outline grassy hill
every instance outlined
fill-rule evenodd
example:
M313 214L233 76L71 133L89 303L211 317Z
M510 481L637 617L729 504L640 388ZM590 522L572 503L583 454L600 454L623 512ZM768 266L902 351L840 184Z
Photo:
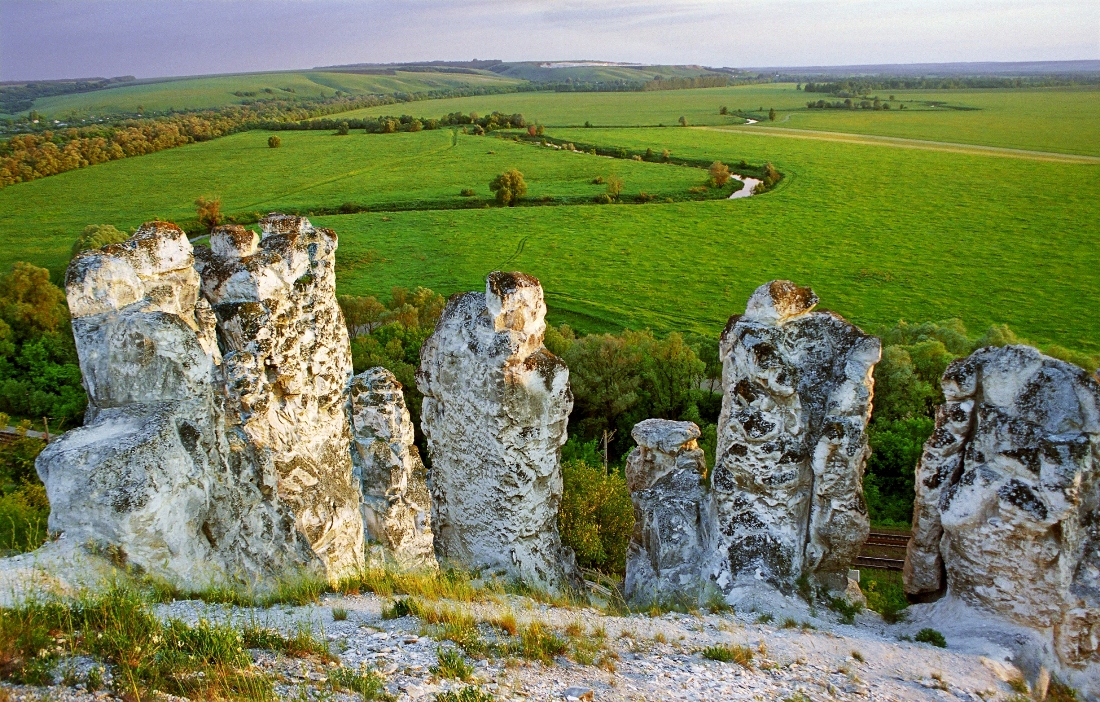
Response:
M264 98L279 97L313 98L334 95L337 90L353 95L427 92L463 87L508 86L517 84L521 81L483 71L472 71L468 73L398 71L364 74L340 72L301 71L197 77L122 85L102 90L43 98L35 101L34 109L49 119L68 119L93 115L215 108Z

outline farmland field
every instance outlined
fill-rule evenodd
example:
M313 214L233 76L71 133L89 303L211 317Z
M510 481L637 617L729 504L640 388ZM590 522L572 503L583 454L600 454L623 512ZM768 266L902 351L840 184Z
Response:
M458 110L520 112L549 126L546 134L577 143L672 151L677 156L735 163L772 161L786 177L775 191L751 199L610 206L586 205L444 210L460 200L459 189L469 187L486 200L491 176L517 166L531 184L530 196L581 197L602 191L590 179L616 171L626 182L626 192L680 193L702 180L701 170L567 153L490 138L461 135L453 148L450 131L335 137L315 132L282 132L283 148L267 149L267 133L252 132L0 189L0 266L20 258L58 269L72 241L85 223L110 223L127 228L152 217L192 219L194 197L219 195L228 213L402 203L426 210L313 217L341 235L338 280L343 293L385 295L392 286L426 285L444 294L481 287L486 273L496 268L519 269L541 277L554 321L568 321L585 330L649 327L661 331L680 329L716 334L757 285L776 277L814 286L827 306L862 324L961 318L973 330L1003 322L1033 342L1100 352L1100 322L1091 310L1100 293L1100 234L1096 205L1100 192L1100 163L1058 163L1023 153L1016 157L801 138L806 131L729 126L738 119L717 116L717 106L796 108L805 95L786 85L641 93L515 94L422 102L393 107L427 117ZM1100 101L1100 91L1026 91L944 92L952 103L981 102L982 110L890 113L797 112L777 126L893 135L1085 154L1094 153L1095 131L1080 126ZM680 114L724 128L573 128L559 125L672 123ZM1046 116L1053 95L1065 108ZM973 132L962 130L957 120L973 120ZM393 113L386 107L359 113Z
M741 124L743 120L735 115L719 115L719 107L758 114L773 108L778 112L774 126L902 137L1035 150L1100 155L1100 90L1096 87L1013 90L896 91L896 97L907 105L907 110L806 110L807 100L837 100L829 94L799 92L794 84L768 84L725 88L631 93L526 93L433 100L398 106L383 106L348 112L348 116L374 116L405 112L430 118L456 111L523 113L529 121L538 121L548 126L582 126L587 120L595 126L674 126L683 115L691 125L715 126ZM968 110L926 107L928 102L944 102L952 106L976 108ZM885 100L889 91L880 91Z
M311 71L303 72L263 73L189 78L122 86L90 92L43 98L36 101L33 108L48 118L137 112L139 107L149 111L185 110L215 108L261 98L314 98L333 95L337 90L354 95L375 93L390 94L397 92L424 92L466 86L480 87L514 85L520 81L485 72L471 73L397 72L393 75L379 74L362 74ZM239 92L253 95L234 95Z

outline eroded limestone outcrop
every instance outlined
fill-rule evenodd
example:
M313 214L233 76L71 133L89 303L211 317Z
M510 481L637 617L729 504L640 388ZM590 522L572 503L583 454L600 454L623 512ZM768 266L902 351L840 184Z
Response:
M627 484L634 505L635 523L626 561L625 597L638 607L657 602L697 606L707 590L706 572L713 553L713 534L716 519L705 481L706 467L704 455L697 443L701 430L693 423L650 418L637 424L631 432L637 446L628 457L625 469Z
M567 367L543 346L546 309L539 280L521 273L494 272L487 277L486 291L456 295L449 300L435 330L422 349L417 384L423 394L422 423L431 456L430 484L437 556L470 567L492 569L523 577L555 589L576 581L572 554L561 545L555 517L562 493L560 447L566 440L567 419L572 406Z
M745 314L732 316L721 338L723 403L718 426L718 445L712 486L716 502L722 564L712 576L729 598L737 587L763 581L781 589L790 589L801 575L839 592L848 588L847 570L868 535L869 523L862 491L862 477L868 450L866 427L870 416L873 385L872 370L881 356L881 343L834 313L812 311L819 300L812 290L784 281L774 281L758 288L749 300Z
M363 499L361 506L366 537L380 545L385 559L390 559L403 568L430 568L436 566L430 519L431 502L426 483L426 470L414 442L414 429L402 392L402 386L389 370L373 367L354 377L350 387L349 403L352 428L352 461Z
M937 409L935 432L926 444L917 472L913 535L908 547L904 576L906 593L916 599L954 598L1042 634L1046 642L1031 647L1039 665L1091 670L1093 691L1100 694L1100 383L1085 371L1025 346L987 347L949 365L941 382L947 403ZM1054 653L1042 661L1041 649Z
M227 421L231 428L228 438L236 460L251 462L267 479L264 485L295 515L295 525L331 575L337 575L357 569L362 565L363 533L357 485L353 484L346 394L352 371L350 344L335 292L335 254L338 237L330 230L314 227L306 218L273 214L261 220L262 240L240 226L219 227L211 235L211 249L200 249L195 263L202 279L202 290L216 316L224 358Z
M211 237L212 248L195 252L180 228L166 223L148 223L124 243L82 253L69 266L66 287L83 378L89 399L86 424L50 443L35 463L51 502L50 529L65 533L66 542L115 548L132 563L194 589L225 581L257 586L257 578L288 576L302 567L336 576L361 565L363 540L358 491L352 482L346 395L351 368L348 340L334 295L334 235L300 218L272 215L262 220L263 240L240 227L220 227Z

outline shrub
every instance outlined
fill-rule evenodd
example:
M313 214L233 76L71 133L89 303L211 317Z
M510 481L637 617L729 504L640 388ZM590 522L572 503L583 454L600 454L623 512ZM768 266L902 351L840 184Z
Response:
M680 126L684 127L688 126L688 121L686 117L687 116L680 116L678 121L680 125Z
M90 249L98 249L110 244L120 243L128 239L129 235L110 225L100 224L102 225L87 225L72 247L71 256Z
M861 573L861 584L862 590L867 600L867 608L879 613L887 623L896 623L903 620L906 616L905 610L909 605L905 595L900 573L891 571L864 569Z
M502 205L515 206L520 198L524 197L527 193L527 185L523 178L523 174L516 169L509 169L495 178L490 184L490 190L496 193L496 200Z
M708 170L711 180L717 188L723 187L731 178L730 172L727 166L719 161L715 161L711 165Z
M927 643L934 646L942 648L946 648L947 644L943 634L936 630L931 628L924 628L919 631L914 638L915 641L920 642Z
M611 573L624 573L626 553L634 523L633 505L623 475L617 470L605 471L603 466L580 460L563 461L562 469L564 488L558 518L563 543L574 550L579 566Z
M269 148L279 148L281 145L281 138L277 135L271 135L267 141Z
M471 197L475 195L475 191L470 188L465 188L460 191L460 195L464 197Z
M349 125L346 121L340 123L337 128L336 135L348 135L350 129Z
M598 193L592 200L597 204L612 204L612 199L608 194L604 193Z
M612 174L606 178L607 189L606 190L609 197L613 199L617 198L622 191L624 186L623 180L617 174Z
M591 182L596 185L601 185L605 184L605 180L603 176L596 176Z
M197 218L200 226L209 231L223 222L223 218L220 211L221 202L219 198L214 198L209 200L204 197L199 197L195 202Z

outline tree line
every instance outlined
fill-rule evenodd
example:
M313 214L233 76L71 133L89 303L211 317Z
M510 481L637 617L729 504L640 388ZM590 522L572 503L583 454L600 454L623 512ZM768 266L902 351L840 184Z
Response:
M963 77L890 77L825 81L818 82L812 81L806 82L802 88L806 92L830 93L842 97L856 97L880 90L945 90L975 88L1012 88L1061 87L1077 85L1094 85L1100 83L1100 75L1077 75L1021 77Z

